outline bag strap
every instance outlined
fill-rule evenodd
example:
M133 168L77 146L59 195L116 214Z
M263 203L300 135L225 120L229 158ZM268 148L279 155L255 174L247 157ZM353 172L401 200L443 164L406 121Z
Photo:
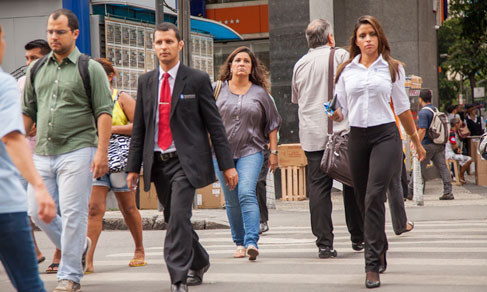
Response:
M217 80L217 82L214 92L214 98L216 102L218 98L218 96L219 96L222 85L223 82L221 80Z
M334 77L334 62L335 48L331 46L330 50L328 66L328 101L331 101L333 97L333 93L334 83L333 81ZM333 119L332 121L330 117L328 117L328 134L331 135L333 134Z

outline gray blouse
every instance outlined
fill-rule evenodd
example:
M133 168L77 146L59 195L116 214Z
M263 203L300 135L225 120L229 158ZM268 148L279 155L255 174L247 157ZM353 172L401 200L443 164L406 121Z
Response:
M238 159L264 150L269 141L269 133L276 129L279 130L281 123L281 118L271 98L265 89L253 83L246 94L240 95L234 94L230 91L227 80L222 85L216 104L223 121L231 149L233 158ZM212 85L215 87L216 83Z

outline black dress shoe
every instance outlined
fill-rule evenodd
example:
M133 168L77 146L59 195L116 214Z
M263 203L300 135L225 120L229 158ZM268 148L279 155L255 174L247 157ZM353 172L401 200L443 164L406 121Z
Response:
M386 252L385 252L380 256L380 260L379 273L384 273L386 271L387 267Z
M379 274L376 272L367 272L366 275L366 279L365 284L366 288L375 288L380 287L380 281ZM368 278L373 278L369 280ZM376 274L376 278L375 276Z
M179 283L177 284L172 284L171 287L171 292L188 292L188 288L186 284Z
M188 286L192 286L201 285L203 281L203 276L208 270L210 266L210 264L208 264L208 265L198 270L191 270L191 268L188 272L187 279L187 284Z
M260 222L259 229L259 234L261 234L268 231L269 230L268 223L266 222L262 222L261 224Z
M352 242L352 249L356 251L360 251L364 249L364 242Z

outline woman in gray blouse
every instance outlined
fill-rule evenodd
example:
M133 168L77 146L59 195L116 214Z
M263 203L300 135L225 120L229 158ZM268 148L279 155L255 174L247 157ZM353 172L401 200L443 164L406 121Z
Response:
M277 132L281 123L281 118L275 106L268 93L269 86L265 68L248 47L239 47L231 53L220 69L219 78L222 84L216 103L224 124L239 178L238 187L230 191L228 186L222 184L227 214L230 224L233 241L237 246L237 250L233 256L237 258L242 258L248 254L249 260L255 260L259 253L257 243L259 239L259 208L256 193L256 185L263 161L263 151L269 142L271 153L269 160L269 166L273 173L277 166ZM214 159L215 170L220 181L224 182L223 175Z

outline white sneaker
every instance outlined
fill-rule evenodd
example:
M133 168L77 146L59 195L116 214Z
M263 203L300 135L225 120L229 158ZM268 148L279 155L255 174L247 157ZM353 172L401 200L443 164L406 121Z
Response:
M54 292L81 292L81 288L80 284L70 280L64 279L60 280L59 279L57 287L52 291Z

